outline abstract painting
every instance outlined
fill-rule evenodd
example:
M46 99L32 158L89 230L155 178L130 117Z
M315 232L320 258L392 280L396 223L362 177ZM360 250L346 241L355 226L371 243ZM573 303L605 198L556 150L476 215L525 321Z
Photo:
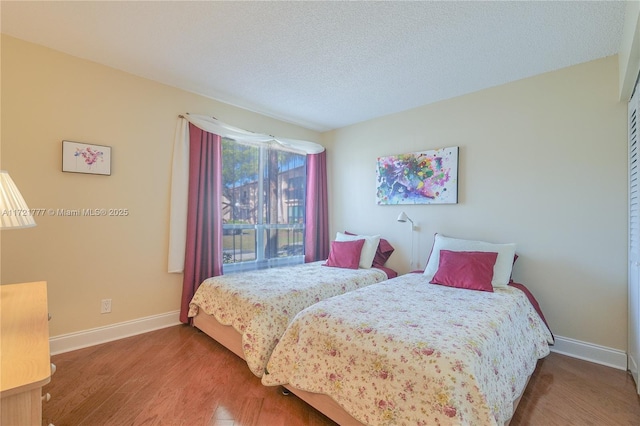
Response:
M379 157L377 161L377 205L414 204L457 204L458 180L458 147L445 148L384 157Z

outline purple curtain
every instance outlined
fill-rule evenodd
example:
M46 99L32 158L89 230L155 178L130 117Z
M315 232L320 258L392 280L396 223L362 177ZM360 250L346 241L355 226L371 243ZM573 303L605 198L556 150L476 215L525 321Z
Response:
M306 198L305 221L305 262L312 262L327 259L329 252L330 245L329 238L328 214L327 178L326 165L326 150L321 153L307 156L307 179Z
M222 160L221 137L205 131L189 123L190 148L189 161L189 179L186 246L183 285L180 316L180 322L187 323L191 322L188 317L189 303L202 281L209 277L222 274L222 219L221 215L222 191Z

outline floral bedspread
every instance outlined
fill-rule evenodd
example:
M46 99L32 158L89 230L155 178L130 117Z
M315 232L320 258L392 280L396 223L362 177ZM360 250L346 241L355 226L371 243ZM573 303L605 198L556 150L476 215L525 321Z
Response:
M207 279L200 285L190 303L189 317L195 316L201 309L206 313L215 317L221 324L233 326L235 330L241 333L245 359L251 370L256 376L261 377L274 347L295 315L305 308L321 300L386 280L387 274L376 268L355 270L321 266L325 261L300 265L225 275Z
M422 274L408 274L403 276L320 302L301 312L293 321L273 352L262 381L265 385L289 384L298 389L329 395L357 420L368 425L501 425L512 416L512 404L523 392L528 376L533 373L538 359L547 355L554 338L522 291L515 288L501 288L492 293L427 284Z

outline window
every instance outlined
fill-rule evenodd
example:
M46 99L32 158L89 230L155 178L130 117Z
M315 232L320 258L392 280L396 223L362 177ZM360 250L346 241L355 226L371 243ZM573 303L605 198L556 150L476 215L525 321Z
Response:
M256 146L224 138L222 142L223 192L223 267L225 273L304 262L304 226L306 167L306 155L277 149L272 146Z

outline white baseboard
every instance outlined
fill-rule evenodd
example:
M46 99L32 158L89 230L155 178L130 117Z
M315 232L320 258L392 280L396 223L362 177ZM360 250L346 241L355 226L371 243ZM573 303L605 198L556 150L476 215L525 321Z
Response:
M50 338L50 349L51 355L54 355L104 343L147 332L180 324L179 317L179 311L174 311L166 313L137 319L102 327L95 328L67 334L56 336Z
M592 362L603 365L622 370L627 370L627 354L623 351L573 339L555 335L555 345L550 347L551 351L560 354Z

